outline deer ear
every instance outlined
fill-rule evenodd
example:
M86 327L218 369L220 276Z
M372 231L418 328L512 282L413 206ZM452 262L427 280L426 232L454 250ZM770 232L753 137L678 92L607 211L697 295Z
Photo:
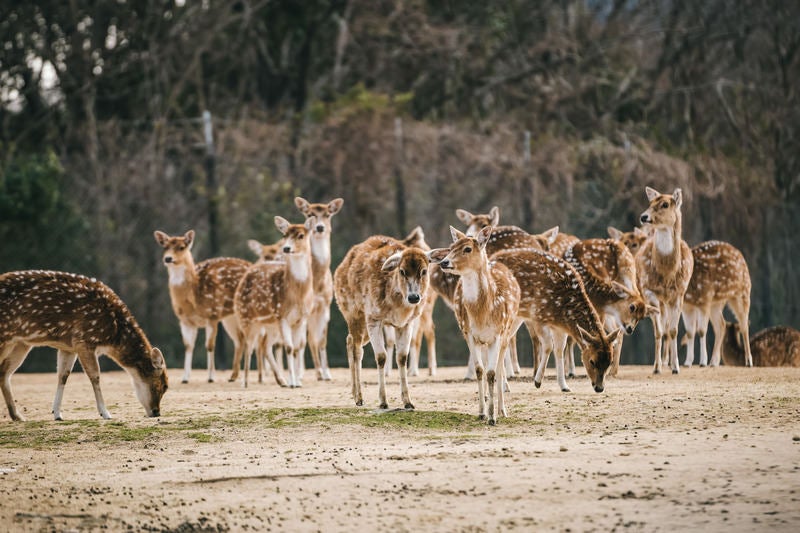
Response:
M274 222L278 230L284 235L285 235L288 230L290 223L284 218L280 216L274 216Z
M428 260L434 263L439 263L444 260L449 253L449 248L440 248L436 249L429 250L426 254Z
M416 226L401 242L407 246L415 246L419 247L424 245L424 232L420 226Z
M555 240L557 237L559 233L559 226L555 226L555 227L548 229L542 234L546 237L548 245L552 244Z
M480 248L484 248L488 242L490 238L493 228L493 226L486 226L479 231L475 238Z
M623 236L623 232L616 228L611 226L607 226L607 232L610 238L617 240L621 240Z
M312 231L313 226L313 222L312 218L307 218L304 223L304 226L307 231Z
M652 201L655 198L661 194L656 190L648 186L645 191L648 201Z
M641 237L647 237L647 232L640 227L639 228L638 226L634 228L634 234Z
M673 193L673 198L676 203L676 207L680 208L682 204L682 191L680 188L676 188L674 192Z
M185 242L188 249L192 249L191 248L194 242L195 234L194 230L189 230L185 233L184 238Z
M328 203L328 212L330 216L332 216L339 212L343 205L344 201L342 198L337 198Z
M578 331L580 335L582 340L586 343L592 342L597 340L597 338L580 326L576 326L578 327Z
M254 253L258 256L260 257L260 256L262 252L262 244L259 242L253 239L249 239L247 242L248 248Z
M154 236L156 241L160 246L164 247L169 237L168 235L161 231L156 230L155 232L154 230Z
M456 209L456 216L464 225L469 226L469 225L474 217L471 213L465 210L461 209Z
M609 334L606 338L607 342L610 344L612 344L616 342L624 332L622 328L621 328Z
M401 260L402 254L401 252L397 252L386 259L382 266L382 271L391 271L397 268Z
M461 239L466 237L466 235L457 229L452 226L450 226L450 231L453 242L456 242Z
M617 296L621 299L625 299L632 296L632 291L622 284L616 281L612 281L611 286Z
M300 211L302 213L307 216L309 215L309 207L310 205L308 201L303 198L298 196L299 197L295 197L294 202L296 206Z
M150 356L152 364L154 369L159 370L164 370L166 366L165 360L162 353L159 348L151 348Z
M489 213L491 220L491 226L495 226L499 225L500 214L499 207L495 206L493 206L490 211Z
M645 310L646 316L652 316L660 313L660 309L657 307L651 304L646 304Z

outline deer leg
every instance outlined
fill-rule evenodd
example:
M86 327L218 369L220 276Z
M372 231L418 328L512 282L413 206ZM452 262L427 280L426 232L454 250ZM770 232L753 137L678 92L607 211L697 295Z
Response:
M388 404L386 398L386 381L385 368L387 364L387 355L386 342L384 334L385 329L380 321L372 321L367 326L367 331L373 350L378 370L379 394L379 409L388 409ZM394 334L394 328L391 328L392 334Z
M384 326L383 331L386 357L387 359L383 372L385 377L390 377L396 348L396 332L394 327L390 326Z
M323 334L320 343L320 361L322 370L323 380L327 381L331 381L332 377L329 365L327 353L328 319L326 321Z
M431 376L435 376L437 372L437 363L436 344L435 331L433 327L430 327L425 333L427 351L429 375Z
M346 349L351 372L352 389L352 393L356 406L363 406L363 394L362 396L360 377L361 364L363 357L363 347L358 346L352 334L348 333L346 340Z
M467 380L473 380L477 379L476 365L475 360L475 353L471 346L469 352L467 370L464 379Z
M111 420L111 416L106 407L100 387L100 370L97 355L89 353L79 353L78 357L86 375L88 376L94 392L98 411L102 418Z
M562 392L571 392L566 382L564 363L564 356L567 344L567 336L559 331L558 333L554 333L554 349L558 384Z
M67 352L62 350L58 350L57 355L57 371L58 381L57 388L53 404L53 410L54 420L63 420L61 413L61 405L65 386L68 378L73 368L78 354Z
M507 383L507 378L505 374L505 368L501 364L499 371L499 375L497 383L497 416L508 417L505 401L505 392L509 392L506 387ZM506 340L501 347L501 351L505 352L509 350L508 346L516 340L512 336L511 338Z
M244 350L245 342L237 321L234 315L231 315L222 320L223 327L228 335L232 340L234 344L234 353L232 365L232 373L228 380L230 382L235 382L238 378Z
M505 359L504 355L506 351L506 344L501 342L498 337L487 349L488 359L486 369L486 379L489 398L488 405L488 421L489 425L496 425L496 414L495 385L497 385L497 391L498 401L502 394L502 379L497 381L498 367L499 365L501 375L505 369L504 361L500 359Z
M486 419L486 402L484 377L485 371L482 353L484 346L473 343L475 347L475 351L472 357L475 362L475 367L476 377L478 384L479 412L479 419L483 420Z
M512 338L509 340L508 345L510 351L511 357L513 375L521 375L521 368L518 355L516 337L515 333Z
M298 368L296 383L296 387L302 387L302 381L304 365L306 340L307 338L307 323L305 320L301 320L292 330L294 351L295 351L295 358Z
M699 322L698 309L685 305L682 314L685 329L684 342L686 346L686 357L683 365L688 368L692 366L694 359L694 338L698 330Z
M182 379L182 383L188 383L192 366L192 358L194 347L196 341L198 329L183 323L180 324L181 333L185 351L184 372Z
M651 315L651 321L653 326L655 349L655 357L653 373L656 374L660 374L662 366L662 313Z
M725 333L725 322L723 313L724 303L723 306L716 307L711 310L710 315L711 323L714 330L715 338L710 362L710 366L714 367L719 366L721 357L721 350Z
M566 349L565 356L566 373L568 378L576 378L576 368L575 363L574 348L576 344L574 339L570 336L567 341L567 345ZM619 362L617 361L617 367Z
M259 333L256 337L254 341L249 341L246 346L244 357L244 369L242 379L242 387L245 388L248 386L251 361L254 350L256 353L256 357L259 358L262 348L262 343L267 341L266 340L263 335Z
M544 372L549 360L550 354L553 348L553 343L552 334L548 331L542 329L537 331L540 340L539 345L539 354L537 358L539 362L534 379L535 388L540 388L543 378Z
M298 386L299 380L297 376L297 363L295 357L297 354L296 342L293 336L293 332L291 326L286 319L280 321L280 332L285 350L286 358L286 364L288 375L288 384L290 388L294 388Z
M415 322L412 322L404 327L399 329L398 334L398 339L396 353L398 370L400 378L402 400L405 409L414 409L414 406L410 400L407 371L408 358L410 347L414 334L414 330Z
M312 358L313 364L317 374L317 380L324 380L324 373L320 355L321 340L325 326L319 313L314 313L308 318L307 337L309 350Z
M420 327L420 317L415 320L414 334L410 344L408 359L408 376L419 376L419 359L422 340L422 332ZM399 361L398 363L398 369L399 367Z
M0 385L8 410L10 418L15 421L24 421L25 419L18 411L13 397L10 379L13 374L20 366L28 354L30 347L22 343L18 343L9 345L0 346Z
M729 302L730 307L740 327L739 328L742 336L745 352L745 366L750 367L754 366L752 356L749 337L749 315L750 301L749 294L746 294Z
M677 340L678 326L680 319L680 311L682 307L682 302L679 302L677 306L668 310L667 315L667 336L669 341L667 346L668 350L669 363L672 369L672 374L678 374L680 370L680 367L678 359L678 347Z
M215 348L218 326L218 322L214 322L205 328L207 357L208 377L208 382L213 384L215 377Z

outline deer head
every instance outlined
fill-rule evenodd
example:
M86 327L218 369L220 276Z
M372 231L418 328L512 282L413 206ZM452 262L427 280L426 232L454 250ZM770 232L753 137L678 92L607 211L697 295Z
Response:
M607 229L608 233L611 238L621 242L624 245L635 255L641 247L648 235L645 231L638 227L634 228L634 230L629 232L623 232L616 228L609 226Z
M480 270L487 261L485 249L493 228L492 226L487 226L480 230L475 237L470 237L451 226L450 229L453 242L449 248L432 250L427 254L431 259L439 263L440 268L444 271L460 274Z
M421 301L428 288L429 280L428 272L429 260L425 253L419 248L411 247L395 253L386 259L382 266L382 271L392 276L392 284L402 295L404 300L410 304L415 305Z
M308 253L310 249L310 240L308 238L313 226L313 221L311 218L307 219L304 224L291 224L285 219L279 216L275 216L274 221L277 228L283 235L281 250L282 253L288 256L296 256Z
M474 236L482 229L488 226L495 226L499 225L500 212L498 206L493 206L488 214L480 214L474 215L466 210L460 209L456 209L456 216L467 228L466 235L470 236Z
M605 375L612 361L612 345L623 331L619 330L606 335L601 332L596 335L591 334L579 326L578 329L580 334L581 354L581 358L595 392L599 393L604 391L604 381Z
M263 244L256 240L251 239L247 241L248 247L254 254L258 256L257 262L261 263L280 260L284 241L283 239L273 244L267 245Z
M313 237L329 236L331 232L331 218L340 211L344 201L342 198L337 198L326 204L322 203L310 203L302 197L295 197L295 206L305 215L307 219L312 221Z
M655 227L667 227L672 228L680 218L680 210L682 203L682 192L680 188L675 189L672 195L664 194L660 193L654 189L646 186L646 193L649 203L648 209L641 214L640 219L643 224L649 224Z
M167 267L193 265L193 260L191 254L191 250L195 235L194 230L189 230L182 236L170 236L163 232L159 231L154 232L155 241L164 249L162 258L164 263Z
M134 389L137 397L144 408L148 417L160 417L160 402L168 387L168 381L165 360L161 351L157 348L151 348L146 357L142 357L142 362L139 369L141 380L133 379Z
M658 309L647 303L637 289L631 289L617 281L613 281L611 286L620 300L611 306L611 313L617 322L617 325L628 335L632 334L639 320L653 313L657 313Z

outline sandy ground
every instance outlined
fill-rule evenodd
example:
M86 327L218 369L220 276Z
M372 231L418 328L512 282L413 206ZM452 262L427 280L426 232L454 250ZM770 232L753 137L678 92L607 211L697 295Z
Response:
M302 389L280 389L272 380L244 389L236 382L203 383L203 371L195 371L191 384L181 385L179 369L170 372L171 387L163 401L161 419L146 419L124 372L104 372L101 382L113 420L99 420L87 378L79 373L71 377L66 389L62 422L51 421L50 409L55 387L55 374L18 374L12 378L16 398L29 422L13 423L4 412L0 426L0 528L12 531L87 531L91 530L210 531L275 530L298 531L498 531L543 529L547 531L672 531L686 529L708 531L800 531L800 369L691 368L678 375L652 376L648 366L628 366L597 395L583 376L571 381L572 393L559 392L550 370L541 390L535 389L529 377L512 382L509 417L490 428L477 420L476 384L462 381L464 367L442 368L436 377L411 378L411 396L418 409L413 413L377 412L376 369L365 369L367 406L358 409L351 403L347 369L334 369L334 382L316 382L308 372ZM396 370L388 384L390 407L400 404Z

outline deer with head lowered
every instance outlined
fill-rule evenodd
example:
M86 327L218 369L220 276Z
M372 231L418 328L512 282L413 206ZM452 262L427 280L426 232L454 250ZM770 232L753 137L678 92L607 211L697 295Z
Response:
M195 264L191 251L196 232L190 230L181 236L170 236L160 231L154 231L155 240L163 249L163 261L169 273L169 291L173 310L179 321L185 351L183 383L188 383L192 366L192 357L199 327L204 328L207 354L208 381L213 382L215 378L214 352L219 322L234 342L234 357L230 382L237 379L242 355L243 343L233 311L233 298L238 282L250 266L249 262L236 258L214 258Z
M800 331L787 326L775 326L760 331L749 339L749 352L743 347L740 323L725 323L721 353L722 362L727 366L751 366L760 367L775 366L800 367Z
M688 347L684 366L691 367L694 360L694 338L696 334L700 342L700 366L706 366L709 362L705 337L709 321L714 329L715 337L710 366L719 366L725 327L723 309L727 303L739 323L744 340L745 362L746 366L753 366L750 348L749 327L749 317L751 282L747 264L741 252L730 244L719 241L708 241L692 247L693 271L685 294L682 314L686 331L684 341Z
M297 357L302 356L301 348L305 346L305 340L308 314L313 302L313 284L311 258L310 234L313 222L309 219L303 224L291 224L284 218L276 216L274 220L277 228L283 235L281 255L283 261L261 262L253 264L242 277L235 292L234 301L235 314L245 341L245 361L243 387L248 385L250 359L254 349L258 359L262 361L266 358L280 384L285 385L273 353L273 345L282 342L287 354L290 387L300 387L301 383L297 373Z
M568 336L572 336L580 345L582 361L593 388L598 393L603 391L605 375L612 361L612 345L621 333L621 329L606 335L599 316L587 294L580 276L576 270L564 260L542 251L529 249L498 252L492 259L507 266L514 275L520 287L521 295L517 324L523 322L543 340L534 384L539 388L551 348L555 350L558 383L563 391L570 391L566 384L563 358ZM544 340L553 345L546 346Z
M471 359L475 361L479 403L479 415L481 419L487 418L490 425L496 425L497 414L506 416L504 397L505 365L502 360L514 335L520 300L520 288L510 270L501 263L490 263L486 253L486 246L493 228L488 226L478 231L475 237L469 237L451 226L450 230L453 242L449 248L433 250L428 253L432 260L436 260L442 269L460 275L454 296L455 310L459 326L469 346ZM485 398L485 388L488 388L488 410ZM497 392L497 401L495 404L495 384Z
M424 251L414 246L407 246L394 238L383 236L374 236L352 247L334 273L334 288L337 304L346 321L348 329L346 348L351 374L353 399L358 406L363 405L361 370L363 355L363 347L368 341L372 345L378 369L379 393L379 406L383 409L388 408L385 383L385 367L387 359L387 351L385 339L385 326L392 326L397 334L396 355L400 378L402 401L405 409L413 409L408 390L407 362L410 346L417 320L422 312L429 285L428 259Z
M58 385L53 405L54 420L62 420L61 409L64 387L76 360L79 360L92 385L99 414L106 419L111 418L104 401L100 387L99 355L107 355L130 374L136 395L149 417L160 417L160 403L168 384L165 361L159 349L152 347L125 304L108 286L94 279L68 273L48 271L19 271L0 275L0 384L11 419L17 421L25 420L18 411L12 394L10 379L34 346L48 346L58 349L57 360Z
M340 198L335 199L328 203L311 203L300 197L295 197L295 205L312 224L312 231L310 236L314 287L314 301L308 317L308 331L307 340L314 366L317 372L317 380L331 380L331 376L327 356L327 346L328 326L330 319L330 309L333 298L333 281L330 269L331 261L331 218L340 211L344 201Z
M693 261L691 249L681 237L682 229L681 207L683 198L681 189L675 189L672 195L662 194L647 186L646 193L650 205L640 216L641 223L652 228L652 234L644 243L636 257L638 284L646 300L660 311L650 314L654 327L655 351L654 373L660 373L665 353L674 374L679 373L677 332L685 295L693 270Z

